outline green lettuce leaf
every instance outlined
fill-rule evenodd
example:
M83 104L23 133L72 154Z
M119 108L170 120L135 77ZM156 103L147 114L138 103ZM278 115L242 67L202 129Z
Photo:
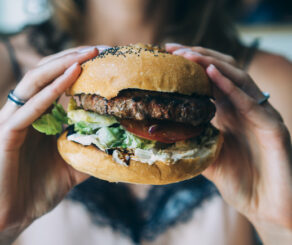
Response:
M42 133L44 133L48 135L54 135L58 134L62 132L62 125L68 123L68 119L66 115L66 113L61 104L54 103L54 106L51 112L51 113L44 114L41 118L37 119L32 125L36 130Z
M82 134L90 135L91 134L95 134L96 132L100 127L100 126L94 123L90 123L82 121L78 122L77 121L74 125L74 130L79 133Z
M132 148L149 149L154 147L156 143L157 142L141 138L137 136L136 136L131 133L126 131L120 126L115 126L117 127L102 127L99 129L94 133L94 137L98 140L99 144L105 149L116 148L127 148L131 149ZM87 133L91 130L89 130L85 132ZM80 131L78 132L82 134ZM76 123L75 126L76 128Z
M124 130L120 127L103 127L99 129L96 134L97 134L99 142L106 148L110 148L121 147L123 143L124 139Z
M124 148L136 148L145 149L149 149L154 147L156 143L156 141L153 141L141 138L127 131L125 131L125 139L123 143Z
M54 108L52 110L52 114L56 119L64 124L68 124L68 119L66 111L64 109L61 104L54 103Z
M106 149L115 148L132 148L149 149L155 146L156 142L138 137L127 131L122 127L119 124L115 117L106 115L100 115L96 113L77 108L77 103L71 98L68 108L68 113L63 109L62 105L55 103L51 112L44 115L33 123L32 126L37 130L48 135L53 135L60 134L63 129L62 124L74 125L74 130L78 133L84 135L94 135L100 145Z
M44 115L33 123L32 126L38 131L47 135L54 135L58 134L62 132L62 123L55 118L52 114L46 114Z

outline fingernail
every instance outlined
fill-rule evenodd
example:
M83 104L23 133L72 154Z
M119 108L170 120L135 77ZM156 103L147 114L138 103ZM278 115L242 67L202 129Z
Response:
M167 43L166 42L165 47L181 47L184 45L177 43Z
M78 65L80 64L77 62L76 62L68 68L66 70L64 73L65 74L70 74L77 66Z
M184 54L189 55L202 56L201 54L192 50L188 48L183 48L185 49L179 49L173 52L174 55L182 55Z
M85 47L87 48L83 48L79 50L78 49L78 53L87 53L92 51L97 48L95 47Z
M187 52L191 52L192 50L188 48L181 48L183 49L178 49L173 52L174 55L179 55L183 54Z
M211 71L213 70L216 70L216 67L212 64L211 64L206 68Z
M99 54L100 53L108 49L113 48L111 46L103 45L98 45L95 47L99 50Z
M203 55L199 53L192 50L190 52L186 52L186 55L192 55L197 56L201 56Z

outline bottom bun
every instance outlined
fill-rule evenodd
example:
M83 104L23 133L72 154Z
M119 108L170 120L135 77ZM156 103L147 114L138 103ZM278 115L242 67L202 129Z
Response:
M212 144L206 154L192 159L183 159L178 161L174 164L166 164L162 162L156 162L151 165L137 161L131 159L129 166L124 166L117 163L112 159L112 156L105 153L92 146L86 146L67 140L67 131L60 136L58 140L58 149L61 155L66 162L78 171L83 172L95 177L112 182L122 182L142 184L161 185L177 182L192 178L198 175L212 163L215 161L219 153L223 142L223 138L221 134L215 136L214 144Z

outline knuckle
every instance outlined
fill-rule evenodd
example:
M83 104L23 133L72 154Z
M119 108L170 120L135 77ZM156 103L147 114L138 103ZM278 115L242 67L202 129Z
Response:
M63 92L60 87L59 87L54 84L51 85L49 91L50 89L50 93L58 95L62 93Z
M206 57L205 56L206 61L210 64L212 64L218 67L217 64L217 60L214 58L210 56Z
M30 70L25 74L24 78L28 80L35 80L37 77L37 68L34 68Z
M231 96L236 93L237 89L235 85L230 82L229 81L228 86L226 83L227 88L226 86L226 91L229 96Z
M196 46L198 47L193 47L193 50L199 53L205 54L205 48L204 48L200 46Z
M251 77L245 72L246 71L240 70L238 74L240 80L245 81L246 81L246 82L251 80Z
M45 57L40 60L37 64L37 66L40 66L47 62L52 56L52 55Z
M268 109L273 116L274 114L274 116L276 119L277 120L281 123L285 123L284 122L282 115L274 108L270 105L269 104Z
M288 129L284 123L279 121L275 118L271 118L263 132L266 140L269 144L283 149L288 146L290 147L291 146L289 130Z
M194 48L198 51L203 51L201 52L205 51L205 47L204 49L202 46L198 46Z
M62 68L63 69L65 70L69 66L73 63L71 62L75 62L78 57L78 53L76 52L72 52L74 53L70 53L58 58L58 63Z
M80 46L75 47L77 48L72 49L72 51L77 51L83 49L90 46L86 45L82 45Z
M258 106L258 104L253 100L249 100L245 101L245 106L242 106L243 109L240 111L244 114L247 114L248 115L252 113L257 110Z
M76 51L68 54L67 53L64 57L60 57L65 59L67 60L70 60L71 62L71 59L76 58L78 54L78 52Z
M1 135L0 136L2 142L3 140L6 141L5 139L9 138L10 135L12 131L10 125L7 123L2 123L0 126L1 131Z
M44 110L44 109L42 104L38 104L34 106L33 110L34 110L36 114L41 115L43 114Z
M282 140L286 141L288 137L289 138L290 138L288 129L287 128L284 123L280 122L278 122L275 127L274 132L273 130L274 134L274 137L280 139L278 140Z

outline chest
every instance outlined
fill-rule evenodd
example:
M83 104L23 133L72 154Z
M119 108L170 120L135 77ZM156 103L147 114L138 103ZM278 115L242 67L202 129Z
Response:
M181 244L230 244L249 244L250 232L248 223L233 210L229 208L208 184L204 183L199 177L195 186L192 182L182 183L175 186L161 187L150 189L144 200L138 200L134 198L125 186L119 186L115 184L117 188L107 188L100 183L95 185L86 182L78 188L52 212L37 221L20 237L20 241L39 239L37 243L20 243L25 244L85 244L109 244ZM44 243L43 236L47 237L48 243Z
M171 227L162 233L153 240L143 240L136 244L147 245L159 245L164 244L171 245L184 244L188 245L195 244L210 245L208 244L227 245L231 244L246 245L251 244L250 228L247 222L242 217L237 215L233 210L229 210L219 197L207 202L199 209L194 212L188 222L183 222ZM126 235L114 230L107 226L97 226L92 224L91 217L80 204L73 203L66 201L58 206L55 210L38 220L21 235L16 244L16 245L39 244L47 245L51 244L74 245L86 244L90 245L97 244L114 244L131 245L135 244L130 238Z

